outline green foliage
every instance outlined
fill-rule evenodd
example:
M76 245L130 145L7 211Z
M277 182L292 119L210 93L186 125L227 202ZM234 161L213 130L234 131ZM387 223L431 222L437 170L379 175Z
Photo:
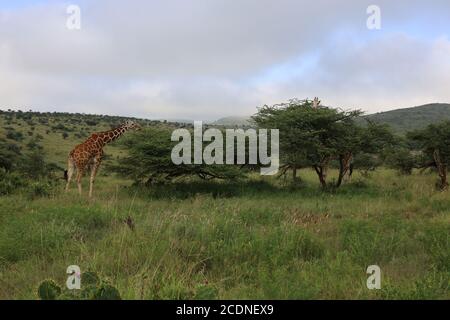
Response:
M8 172L4 169L0 168L0 195L7 195L12 193L21 188L25 187L27 184L26 180L19 173L15 172Z
M75 289L70 290L66 288L63 291L60 286L53 280L45 280L41 282L38 288L38 297L42 300L120 300L121 298L119 291L112 285L106 281L102 281L95 272L89 271L81 274L81 290Z
M94 294L92 298L95 300L120 300L121 298L119 291L113 286L107 283L103 282L97 289L94 293Z
M408 175L412 174L413 169L418 167L418 161L416 156L409 150L405 148L400 148L396 150L389 152L386 157L385 162L390 168L397 170L401 174Z
M238 178L241 174L237 167L230 165L183 164L175 165L171 158L171 153L172 149L178 142L171 142L171 137L172 129L169 127L159 126L147 128L130 137L124 137L122 142L128 151L128 156L119 160L117 165L111 165L110 169L126 177L131 178L137 182L144 182L148 184L159 182L169 181L175 178L191 176L197 176L203 179L211 179L215 178L224 179L233 179Z
M58 125L52 126L53 131L54 130L65 131L70 131L70 129L61 123L56 124Z
M0 168L2 168L7 171L11 171L15 169L20 162L21 154L21 149L17 144L8 142L2 139L0 139Z
M432 124L422 130L418 130L410 132L408 132L407 137L414 143L413 148L417 149L427 155L431 159L433 159L434 153L437 149L439 152L440 160L443 164L450 165L450 121L446 121L436 124Z
M24 138L22 133L17 131L11 130L9 130L6 134L6 138L12 140L19 141L19 142L23 140Z
M56 284L55 281L51 280L43 280L45 281L41 282L38 288L38 297L42 300L56 300L61 293L61 287Z
M362 113L358 110L349 112L325 107L313 108L312 101L306 100L302 101L292 100L285 104L270 106L265 106L259 109L257 114L252 117L258 126L268 128L280 128L281 156L282 168L300 168L311 166L315 168L319 176L322 186L326 187L326 172L333 159L339 159L341 171L337 184L339 187L343 176L348 170L348 162L354 157L365 155L366 160L369 156L374 160L364 164L359 168L368 170L381 163L374 159L376 155L380 154L384 148L395 144L395 138L387 126L370 122L364 127L357 125L355 119Z
M408 133L407 135L412 141L415 148L422 154L422 158L428 158L427 164L422 167L431 166L436 167L439 177L439 181L435 184L442 192L448 189L449 184L447 180L447 175L448 167L450 164L450 120L448 120L437 124L432 124L422 130L418 130Z
M33 139L27 144L28 152L22 152L22 148L16 144L0 139L0 178L0 194L10 194L25 187L30 198L49 196L56 183L55 179L53 179L53 172L61 172L61 169L56 166L45 161L45 156L41 146L36 139Z
M369 173L375 171L377 167L381 166L383 162L380 158L380 157L372 154L366 153L361 153L354 156L352 164L354 169L358 169L365 178L369 177Z
M84 286L98 286L100 283L100 279L96 273L92 271L87 271L83 273L82 272L81 278L82 276L82 281Z
M33 199L45 197L49 197L54 191L54 186L55 185L50 182L52 180L46 180L48 181L42 180L44 181L36 181L29 183L28 187L27 188L27 195L29 199Z

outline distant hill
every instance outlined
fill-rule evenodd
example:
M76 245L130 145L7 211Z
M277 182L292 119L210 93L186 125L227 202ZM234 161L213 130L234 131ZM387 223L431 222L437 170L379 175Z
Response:
M247 126L251 124L249 122L250 118L251 117L247 117L241 116L242 117L237 116L229 116L231 117L227 117L221 118L211 123L213 124L212 125L232 126Z
M450 104L440 103L433 103L409 108L399 109L367 115L361 117L360 123L364 123L363 119L367 119L379 123L384 123L390 125L395 132L402 133L412 130L423 128L432 123L436 123L447 119L450 120ZM250 117L225 117L213 122L214 125L235 126L245 126L249 124Z
M420 129L426 127L427 125L445 120L450 120L450 104L438 103L433 103L409 108L399 109L363 116L363 118L379 123L384 123L390 125L392 129L400 133L416 129Z

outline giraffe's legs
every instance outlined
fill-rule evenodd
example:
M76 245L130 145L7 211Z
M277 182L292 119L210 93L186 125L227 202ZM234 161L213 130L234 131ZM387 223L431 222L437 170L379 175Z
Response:
M81 181L83 174L83 170L80 168L78 168L77 171L77 182L79 195L83 194L82 193L82 188Z
M90 181L89 194L89 198L93 197L92 196L93 190L93 186L96 174L99 166L101 162L100 157L95 157L94 160L91 171Z
M66 193L69 189L70 183L74 172L75 166L73 161L69 157L68 162L67 180L67 181L65 189Z

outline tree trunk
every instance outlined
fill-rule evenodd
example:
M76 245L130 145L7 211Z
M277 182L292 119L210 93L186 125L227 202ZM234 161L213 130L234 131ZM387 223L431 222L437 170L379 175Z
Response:
M327 184L326 180L327 178L328 168L331 157L326 157L322 159L322 161L318 164L313 166L319 178L320 183L323 188L326 188Z
M353 156L351 152L347 152L339 156L339 160L340 166L338 181L337 182L336 187L339 187L342 183L344 179L345 181L347 176L348 178L350 171L350 167Z
M292 173L293 181L295 182L297 178L297 168L294 166L292 169Z
M447 165L441 161L439 150L435 149L433 154L436 165L440 179L440 183L439 186L440 190L444 191L448 189L449 185L447 181Z

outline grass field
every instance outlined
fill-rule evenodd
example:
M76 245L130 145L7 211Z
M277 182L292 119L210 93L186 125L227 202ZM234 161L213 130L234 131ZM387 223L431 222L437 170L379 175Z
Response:
M414 174L410 176L399 176L393 171L381 168L366 178L355 172L351 182L334 192L321 191L315 173L309 170L300 171L302 182L294 185L281 179L256 175L239 182L206 182L194 180L146 188L132 186L131 182L117 177L101 169L97 179L93 199L77 195L75 184L68 194L63 193L63 180L48 197L30 197L26 192L0 197L0 299L37 299L36 290L40 282L51 277L62 286L67 278L66 269L69 265L79 265L82 271L95 271L116 286L124 299L177 299L182 298L265 299L450 299L450 193L435 191L436 174ZM84 140L73 132L109 129L105 122L93 128L73 125L68 137L63 138L60 130L48 129L59 122L52 119L47 127L36 123L32 136L28 134L30 125L21 120L7 121L1 116L0 138L10 126L24 134L24 144L38 134L43 136L41 143L48 160L64 167L70 148ZM366 268L374 264L380 266L382 274L381 290L368 290ZM124 151L114 143L105 149L112 161ZM336 172L332 172L331 179L336 178ZM83 188L87 191L87 178Z
M208 182L195 182L142 189L129 186L127 182L111 177L99 177L95 198L91 201L76 194L75 187L68 195L59 190L53 197L33 200L21 195L0 198L0 299L34 299L39 282L50 277L63 284L66 278L65 269L71 264L79 265L82 270L94 270L110 280L126 299L206 298L319 299L416 299L449 299L450 259L450 198L448 194L436 192L433 187L434 175L415 175L399 178L393 171L379 170L368 180L356 175L351 183L335 193L325 193L319 189L313 172L303 171L304 186L281 185L282 181L257 177L246 182L227 184ZM366 267L373 264L379 265L382 272L382 290L367 290L366 285ZM132 227L123 221L131 216Z

